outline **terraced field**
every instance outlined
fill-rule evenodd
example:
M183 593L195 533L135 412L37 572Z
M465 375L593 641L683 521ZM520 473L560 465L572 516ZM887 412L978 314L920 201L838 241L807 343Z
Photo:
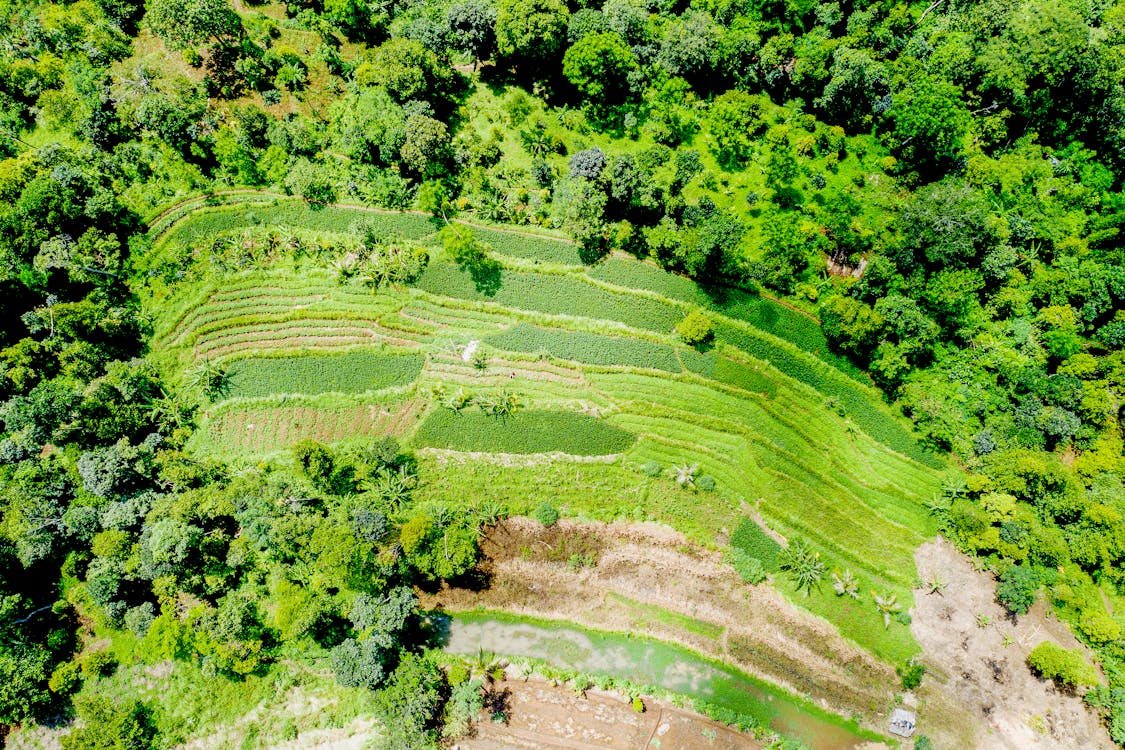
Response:
M634 492L641 506L675 476L697 488L698 506L679 508L653 501L643 515L680 527L706 545L719 546L755 510L778 533L810 542L832 569L850 569L862 580L864 601L854 602L820 590L799 601L837 623L844 633L883 657L900 662L916 649L904 625L885 630L867 591L892 592L908 607L916 574L911 555L932 525L923 504L937 488L942 462L917 446L903 417L891 413L861 375L829 353L816 321L768 299L729 289L716 296L641 261L615 256L589 269L579 264L575 248L566 242L474 228L501 266L484 288L465 270L443 258L430 219L414 215L373 215L388 234L431 245L431 262L415 285L378 289L341 281L325 257L292 258L236 272L226 268L209 273L201 262L209 235L259 222L284 223L290 232L343 231L365 211L337 206L316 211L294 201L206 208L168 223L149 256L154 316L153 356L169 372L180 373L205 360L225 366L228 386L206 410L192 448L253 459L282 450L303 437L335 442L391 433L418 448L437 486L444 471L458 472L462 492L506 495L505 482L539 496L526 470L506 472L485 455L445 467L443 450L495 455L534 454L544 466L564 466L579 456L613 456L595 470L606 473L605 492ZM714 346L701 352L682 345L673 328L690 311L701 307L715 320ZM565 509L581 515L602 500L575 498ZM196 259L187 280L176 280L188 254Z

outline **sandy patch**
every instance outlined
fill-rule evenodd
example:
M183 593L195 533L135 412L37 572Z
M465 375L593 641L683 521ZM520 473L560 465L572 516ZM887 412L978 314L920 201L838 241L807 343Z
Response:
M1037 643L1049 639L1069 648L1079 645L1064 625L1051 617L1042 603L1013 623L994 599L995 582L991 575L975 571L968 558L943 539L921 545L916 554L919 575L924 581L937 574L947 585L942 594L918 593L911 630L924 650L924 659L930 671L918 695L921 706L919 728L940 748L974 748L984 750L1107 750L1115 747L1096 715L1087 709L1080 698L1057 690L1052 683L1035 677L1026 666L1026 656ZM991 623L982 628L978 623L978 614L988 617Z

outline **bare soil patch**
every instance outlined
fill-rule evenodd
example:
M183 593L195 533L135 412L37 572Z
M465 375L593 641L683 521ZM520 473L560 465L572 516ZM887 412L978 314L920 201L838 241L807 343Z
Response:
M645 750L711 749L720 750L761 750L761 744L747 736L697 714L656 699L644 698L645 711L641 713L634 710L630 701L620 695L591 689L583 696L568 688L557 686L537 678L504 680L495 685L495 693L506 694L507 724L493 722L487 714L480 715L475 736L457 742L457 746L463 750Z
M1064 625L1051 617L1042 602L1014 623L994 600L995 583L991 575L976 571L968 559L945 540L923 544L916 553L918 572L923 581L937 574L947 585L941 594L918 594L913 612L912 632L922 647L929 672L918 695L921 705L919 727L940 748L974 748L981 750L1108 750L1115 747L1096 715L1087 709L1079 697L1058 690L1052 683L1035 677L1026 666L1026 654L1041 641L1051 640L1070 649L1079 645ZM981 626L977 616L988 617L988 625Z
M721 659L843 715L860 717L863 724L881 733L899 681L892 668L841 637L831 625L791 605L769 586L746 586L717 553L697 548L675 531L653 524L586 524L565 520L547 529L533 520L518 518L501 523L483 540L485 589L445 588L427 597L422 605L457 610L483 607L542 617L563 618L591 627L649 634Z

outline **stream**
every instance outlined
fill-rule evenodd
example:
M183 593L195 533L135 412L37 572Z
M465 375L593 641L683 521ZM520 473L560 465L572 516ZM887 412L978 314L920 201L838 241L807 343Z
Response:
M571 624L520 618L506 613L465 612L451 614L444 649L458 655L474 655L484 650L501 656L540 659L556 667L623 679L637 684L656 686L752 717L784 736L796 738L815 750L853 750L875 735L862 736L856 725L734 669L718 665L686 649L652 639L590 630Z

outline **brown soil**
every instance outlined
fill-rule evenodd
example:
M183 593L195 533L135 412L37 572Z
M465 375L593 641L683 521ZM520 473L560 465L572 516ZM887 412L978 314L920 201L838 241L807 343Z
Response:
M507 724L494 723L487 714L480 715L474 736L458 741L455 746L464 750L643 750L659 748L663 750L761 750L762 746L753 739L699 715L651 698L644 698L645 711L640 713L634 710L630 701L619 695L590 689L583 697L572 689L553 685L539 678L503 680L494 686L494 693L506 696Z
M500 524L482 542L488 587L481 590L446 588L426 598L422 605L459 610L482 607L569 620L596 628L648 633L724 660L846 716L858 715L869 728L885 733L885 719L899 680L890 667L841 637L831 625L792 606L768 586L747 587L717 553L699 549L671 529L650 524L584 524L565 520L548 529L531 520L516 518ZM676 615L698 621L692 625Z
M975 748L979 750L1110 750L1114 745L1097 717L1086 708L1079 697L1059 691L1052 683L1035 677L1026 666L1026 654L1041 641L1051 640L1070 649L1079 645L1064 625L1051 617L1042 603L1013 623L994 599L995 582L990 575L975 571L968 559L943 539L922 545L915 554L919 576L926 581L936 574L947 585L941 594L919 593L913 613L912 632L922 647L929 673L919 693L919 730L927 734L938 748ZM981 628L977 615L985 615L991 622Z

